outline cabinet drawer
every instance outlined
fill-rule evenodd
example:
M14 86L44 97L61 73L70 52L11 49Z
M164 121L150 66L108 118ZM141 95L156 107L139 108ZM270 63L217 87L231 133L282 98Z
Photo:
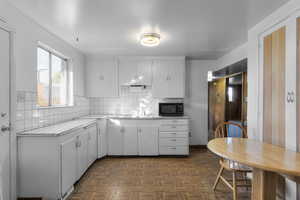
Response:
M160 138L159 141L160 146L183 146L188 145L188 138Z
M188 155L189 153L189 147L187 146L179 146L175 147L169 146L160 146L160 155Z
M170 119L166 120L161 120L160 123L162 125L188 125L188 119Z
M187 131L189 130L188 125L164 125L160 126L160 131L170 132L183 131Z
M188 132L160 132L159 134L160 138L188 138Z

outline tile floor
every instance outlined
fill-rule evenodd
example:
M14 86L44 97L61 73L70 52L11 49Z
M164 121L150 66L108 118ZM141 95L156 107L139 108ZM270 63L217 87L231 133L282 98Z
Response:
M216 177L217 172L219 168L218 162L218 158L206 150L193 149L189 157L177 158L167 157L157 158L131 157L121 158L110 157L96 161L78 183L76 184L74 193L70 197L71 200L219 200L224 199L228 200L232 199L232 193L227 187L220 183L216 192L211 191L212 186ZM238 195L238 199L245 200L250 198L250 191L241 188Z

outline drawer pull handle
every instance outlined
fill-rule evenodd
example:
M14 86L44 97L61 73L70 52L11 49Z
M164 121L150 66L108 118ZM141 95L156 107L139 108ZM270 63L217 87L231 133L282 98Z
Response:
M169 147L169 149L176 150L176 147Z
M172 128L176 128L176 126L172 126Z
M176 133L172 133L170 134L176 135Z
M171 141L176 141L176 139L172 139Z

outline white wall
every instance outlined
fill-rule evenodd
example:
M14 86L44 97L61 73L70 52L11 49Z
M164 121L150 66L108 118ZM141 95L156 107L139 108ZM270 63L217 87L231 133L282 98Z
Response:
M249 133L252 133L254 138L261 139L261 134L258 129L259 125L258 117L260 112L259 107L259 97L261 94L258 89L259 87L259 38L262 33L281 21L287 17L291 14L300 9L300 0L291 0L286 4L270 15L248 31L248 71L249 87L248 110L249 110L248 117L248 126Z
M191 136L190 141L191 145L206 145L208 140L208 89L207 76L207 72L213 68L215 61L205 60L188 60L186 68L186 96L185 103L185 114L191 117L190 123L191 129Z
M228 66L244 59L247 58L248 48L247 50L248 45L247 42L239 46L223 56L216 60L214 67L214 70L218 70Z
M249 30L248 35L248 83L249 87L248 108L248 135L253 138L260 140L262 139L262 134L260 124L260 120L262 116L262 96L263 92L262 87L262 80L260 72L260 59L259 52L261 47L259 45L259 39L261 35L272 27L276 25L296 12L300 10L300 0L292 0L290 1L267 17L255 26ZM286 199L290 200L296 199L296 183L287 180L286 189ZM293 131L286 135L286 147L295 150L296 143L297 141L295 140L297 132Z
M77 95L82 96L85 94L84 87L84 55L74 48L54 35L49 32L33 21L25 16L18 10L12 6L4 0L0 0L0 17L6 20L11 27L15 29L16 33L16 47L15 51L16 61L16 77L17 81L16 86L18 91L29 91L36 92L36 65L37 57L36 52L37 42L40 41L48 45L54 49L60 52L66 56L72 58L73 62L74 78L74 94Z

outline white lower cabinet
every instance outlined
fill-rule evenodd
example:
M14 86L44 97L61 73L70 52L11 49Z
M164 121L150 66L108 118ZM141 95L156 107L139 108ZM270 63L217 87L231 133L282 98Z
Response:
M161 120L160 122L159 135L159 154L162 155L188 155L189 153L189 123L188 119L182 119L178 120Z
M108 137L108 155L115 156L132 156L136 155L145 156L170 155L189 155L189 126L188 119L160 120L131 120L113 119L109 119L107 131Z
M86 127L78 129L69 133L57 136L54 134L42 134L38 135L34 134L30 135L18 136L18 178L19 188L18 197L43 197L43 199L52 200L56 200L65 198L72 191L74 183L84 174L87 169L97 158L97 133L96 122Z
M158 127L142 127L138 128L139 155L144 156L146 156L159 155L158 142Z
M123 129L116 121L116 123L109 121L108 124L108 155L117 156L123 155Z
M61 186L62 194L64 194L68 192L73 185L77 180L77 137L72 137L72 138L68 140L60 145L61 151L61 178Z
M137 128L133 126L125 126L127 127L123 127L123 133L124 137L123 144L123 154L126 155L130 156L137 155L139 154L138 143L138 139Z
M88 136L88 132L85 130L83 130L83 134L78 135L77 138L77 175L77 180L81 178L81 177L84 173L88 167L88 140L87 142Z
M108 141L107 134L107 120L105 119L99 119L98 121L97 119L98 131L98 158L102 158L106 156L107 154L107 145Z
M88 138L87 142L88 150L87 155L88 153L88 166L89 166L98 158L98 154L97 149L98 151L97 133L97 128L96 124L95 124L91 126L86 128L88 132Z

